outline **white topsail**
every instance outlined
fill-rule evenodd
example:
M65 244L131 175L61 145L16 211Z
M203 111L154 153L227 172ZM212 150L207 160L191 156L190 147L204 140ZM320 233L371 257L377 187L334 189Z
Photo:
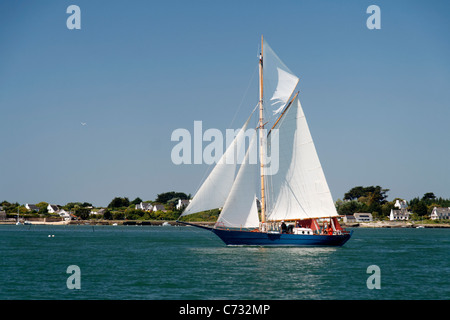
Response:
M264 39L264 58L263 62L264 70L264 96L267 97L266 101L266 106L270 105L274 114L281 112L298 84L299 78L284 64Z
M279 168L277 173L273 175L268 175L266 186L268 195L268 220L289 220L337 216L337 214L326 179L321 166L300 102L297 96L276 125L272 134L279 134Z

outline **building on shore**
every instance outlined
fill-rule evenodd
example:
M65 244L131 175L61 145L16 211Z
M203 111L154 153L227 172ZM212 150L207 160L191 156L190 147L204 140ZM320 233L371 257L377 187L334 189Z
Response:
M369 222L373 221L373 217L371 213L354 213L353 215L355 218L356 222Z
M390 216L390 220L392 221L397 220L405 220L403 221L409 220L409 218L411 214L410 210L409 212L406 208L404 209L391 209Z
M148 211L150 212L153 211L153 205L150 203L145 202L141 202L141 203L135 205L135 209L137 210Z
M71 216L70 212L65 211L64 209L59 209L56 213L60 215L60 217L61 217L66 220L70 220L71 218Z
M56 205L49 204L47 207L48 214L49 213L56 213L61 209Z
M178 199L178 204L177 202L176 209L179 210L180 210L188 206L191 201L192 200L186 200Z
M411 214L411 212L407 210L407 204L406 200L397 199L395 204L394 207L398 209L391 209L390 216L390 221L408 221Z
M432 220L446 220L450 219L450 207L446 208L447 207L434 207L431 213L430 218Z
M27 204L29 203L25 204L25 208L30 211L32 211L39 212L39 208L34 204Z
M168 210L166 210L164 205L160 204L157 204L153 205L153 212L162 211L162 212L166 212Z
M373 221L373 217L371 213L355 213L352 215L345 215L342 220L345 223L352 223L365 222L369 222Z
M354 216L355 215L344 215L343 220L344 223L355 223L357 222Z

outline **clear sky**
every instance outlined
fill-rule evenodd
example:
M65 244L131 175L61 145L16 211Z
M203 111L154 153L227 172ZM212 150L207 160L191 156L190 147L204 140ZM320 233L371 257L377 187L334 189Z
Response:
M203 120L203 128L237 128L243 123L257 102L257 56L262 33L279 56L300 79L300 97L334 200L341 198L351 187L377 185L390 189L389 200L397 197L410 199L428 192L450 199L450 1L343 1L211 1L61 0L57 1L3 0L0 5L0 201L35 203L42 201L58 204L81 201L104 207L116 196L153 200L159 192L176 191L194 194L204 177L207 165L174 165L171 160L171 133L179 127L192 131L194 120ZM81 8L81 30L68 30L66 8L73 3ZM366 8L373 3L381 8L381 30L368 30Z

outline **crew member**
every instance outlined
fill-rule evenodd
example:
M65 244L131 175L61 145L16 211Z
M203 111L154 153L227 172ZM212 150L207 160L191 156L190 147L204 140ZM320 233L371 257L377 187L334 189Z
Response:
M281 231L282 233L286 233L287 229L287 227L284 221L282 221L281 226Z

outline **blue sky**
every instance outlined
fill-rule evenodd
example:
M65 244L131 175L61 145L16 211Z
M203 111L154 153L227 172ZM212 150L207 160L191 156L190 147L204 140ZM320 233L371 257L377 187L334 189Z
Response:
M22 203L49 202L59 204L76 201L90 202L97 206L106 206L116 195L153 201L158 193L175 190L195 194L207 169L206 165L173 165L170 152L176 143L169 139L176 128L192 130L195 119L203 121L203 128L237 128L243 123L257 102L257 57L261 33L281 58L300 79L300 98L334 199L342 198L344 193L354 186L380 185L391 190L388 196L410 199L428 192L450 199L449 141L450 137L450 31L449 3L443 1L149 1L20 1L6 0L0 2L0 199ZM68 30L66 8L72 3L81 7L81 30ZM381 30L368 30L366 8L373 3L381 7Z

